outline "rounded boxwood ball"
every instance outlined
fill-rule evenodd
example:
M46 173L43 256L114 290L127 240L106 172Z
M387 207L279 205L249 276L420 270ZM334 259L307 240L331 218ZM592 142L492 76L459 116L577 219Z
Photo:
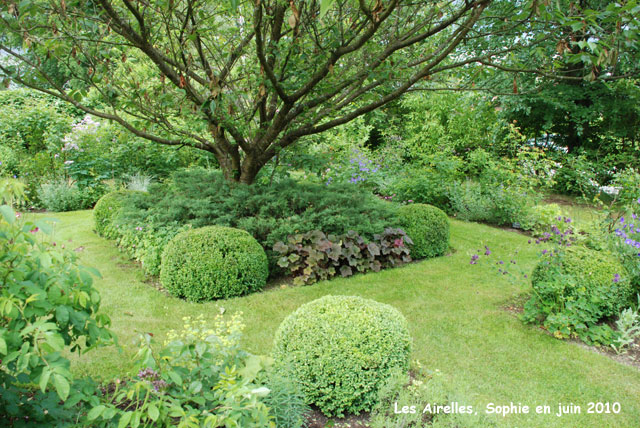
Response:
M407 321L399 311L391 306L355 296L326 296L301 306L283 321L276 333L274 343L274 360L291 372L290 376L299 382L308 404L316 405L326 416L342 416L346 413L355 414L371 410L376 403L379 389L388 379L391 373L398 369L408 371L412 340L409 333Z
M545 300L564 302L586 299L592 307L604 316L616 315L629 304L634 293L630 283L628 273L618 259L611 253L593 250L582 246L572 246L555 255L553 260L542 260L533 271L531 280L533 289L540 295L544 294ZM557 281L564 283L565 287L550 288L545 285ZM563 275L568 275L575 278L575 284L567 282ZM549 292L558 293L553 295Z
M399 207L398 215L401 226L412 240L414 245L411 248L411 257L415 259L428 258L439 256L445 254L449 247L450 232L449 229L449 221L445 212L436 207L425 204L410 204Z
M268 275L268 266L267 257L263 248L249 233L243 230L219 226L210 226L201 228L188 230L177 235L166 245L162 255L160 278L162 284L172 295L192 301L205 301L243 295L262 289L266 283Z
M118 213L125 199L134 193L140 193L142 192L127 190L118 190L103 195L97 202L93 210L94 223L96 232L100 235L108 238L111 237L109 229Z

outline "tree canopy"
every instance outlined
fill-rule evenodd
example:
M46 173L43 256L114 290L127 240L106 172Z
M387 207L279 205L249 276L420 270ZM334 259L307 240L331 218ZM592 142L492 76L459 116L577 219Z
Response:
M348 122L414 90L485 90L507 92L503 73L513 74L508 91L518 92L517 73L575 81L613 80L638 73L638 27L640 8L635 1L615 3L606 1L492 0L407 1L401 0L261 0L224 2L213 0L27 0L20 2L4 0L0 10L0 77L54 95L90 114L117 122L136 135L166 145L195 147L213 153L228 180L251 183L260 169L283 149L306 137Z

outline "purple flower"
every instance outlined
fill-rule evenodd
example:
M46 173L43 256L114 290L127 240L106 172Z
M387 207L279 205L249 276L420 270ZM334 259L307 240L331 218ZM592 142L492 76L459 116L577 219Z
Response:
M615 283L619 282L620 280L620 275L616 273L614 276L613 280L611 280Z
M489 256L491 253L490 249L487 247L489 246L485 246L485 250L486 250L484 254L485 256Z
M547 254L547 252L548 252L545 248L542 252L543 256L545 254Z
M470 264L477 264L477 259L478 261L479 257L477 254L473 254L475 255L472 255L471 259Z

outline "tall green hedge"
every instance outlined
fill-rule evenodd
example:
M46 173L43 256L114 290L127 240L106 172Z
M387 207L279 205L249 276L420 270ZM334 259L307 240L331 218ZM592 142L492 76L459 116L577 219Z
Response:
M209 226L180 232L168 243L163 251L160 274L161 283L172 295L192 301L205 301L243 295L259 290L265 286L268 275L268 264L266 254L258 242L247 231L221 226Z

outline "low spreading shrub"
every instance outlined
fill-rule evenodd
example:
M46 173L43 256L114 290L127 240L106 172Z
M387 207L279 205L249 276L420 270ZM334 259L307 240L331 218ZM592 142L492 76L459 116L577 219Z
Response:
M389 227L397 227L394 206L350 184L328 186L320 184L304 183L286 180L268 185L256 183L250 186L242 185L230 186L219 171L194 168L176 172L167 184L152 184L149 188L149 197L130 201L123 211L122 222L137 225L153 224L160 225L177 224L181 225L190 224L195 228L212 225L226 226L246 230L261 244L267 253L272 274L282 273L277 263L279 256L272 248L276 242L286 240L289 235L319 230L327 234L346 234L349 230L353 230L367 239Z
M372 241L368 242L354 231L350 231L344 235L326 235L320 231L314 231L303 234L290 235L285 243L280 241L274 245L274 250L280 255L278 265L292 275L296 284L309 284L322 280L328 279L338 274L344 277L350 276L357 272L363 273L369 271L377 272L384 268L395 267L411 261L409 246L412 242L402 229L387 228L382 234L376 234Z
M524 319L531 322L543 322L546 328L557 337L564 338L577 335L585 341L609 344L614 338L613 331L606 325L598 325L605 318L616 315L630 303L633 293L626 270L616 257L609 253L592 250L582 246L572 246L548 254L535 268L531 280L534 293L525 306Z
M445 254L449 247L449 240L450 236L449 227L449 221L447 215L441 210L433 206L422 204L411 204L400 207L398 214L401 225L413 241L413 245L410 246L413 259L430 258Z
M98 200L94 208L93 212L95 229L98 235L109 238L113 238L117 237L117 234L112 226L114 221L118 215L123 203L130 195L134 194L134 192L129 190L120 190L108 193Z
M162 284L172 295L192 301L204 301L243 295L259 290L265 285L268 275L268 265L265 252L258 242L245 231L221 226L211 226L184 231L175 236L166 246L162 255L160 278Z
M289 366L293 377L300 383L308 403L317 406L324 414L342 416L346 413L356 414L370 410L376 403L379 389L396 369L408 371L411 342L407 321L399 311L388 305L354 296L325 296L302 306L283 321L276 333L274 344L274 360Z

